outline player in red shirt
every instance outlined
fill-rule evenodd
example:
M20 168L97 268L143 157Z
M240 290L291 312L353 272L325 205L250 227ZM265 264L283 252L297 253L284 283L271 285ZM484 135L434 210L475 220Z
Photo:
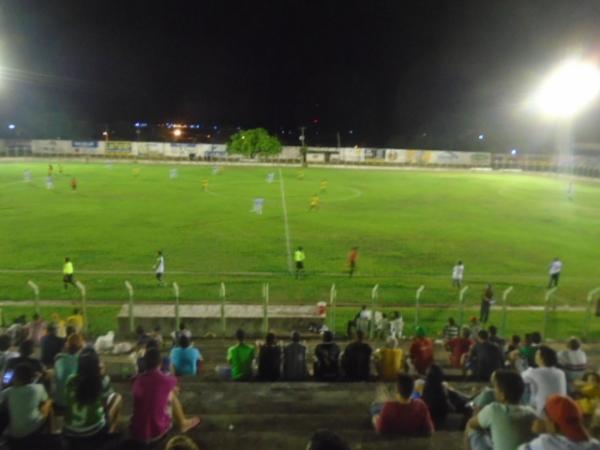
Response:
M426 337L425 331L423 327L417 325L416 330L416 335L411 344L409 351L410 358L416 370L419 374L424 375L429 367L434 361L434 348L432 340Z
M76 178L74 177L73 177L70 182L70 185L73 191L75 191L77 190L78 182Z
M349 277L352 277L356 268L356 265L358 257L358 247L353 247L348 256L349 273Z

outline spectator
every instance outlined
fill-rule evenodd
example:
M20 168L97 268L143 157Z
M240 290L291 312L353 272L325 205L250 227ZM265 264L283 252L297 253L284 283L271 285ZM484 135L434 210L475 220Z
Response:
M553 394L566 395L566 377L564 372L556 367L558 362L556 352L548 346L540 346L536 354L537 368L530 367L521 374L524 381L529 387L531 392L530 403L538 414L542 414L545 405L548 398Z
M349 321L347 325L347 335L350 340L353 336L353 330L355 330L361 326L361 324L366 323L371 319L371 312L368 310L366 305L363 305L360 311L355 315L354 319Z
M81 333L85 325L83 316L78 308L74 308L72 316L67 317L66 322L67 328L70 326L72 327L73 333ZM67 331L67 338L69 334L68 329Z
M356 333L356 340L353 342L347 345L342 357L342 365L346 378L350 381L368 381L370 378L370 370L372 350L370 346L367 343L363 342L364 336L364 332L359 329Z
M135 332L136 338L136 347L139 348L145 348L147 342L150 338L151 337L147 334L142 326L138 325L136 328Z
M403 336L404 322L402 315L396 310L393 315L389 325L390 329L390 336L397 339L402 339Z
M399 374L397 380L397 393L394 401L387 401L383 404L375 403L371 406L372 421L376 431L385 434L390 433L402 435L430 436L433 432L433 425L427 405L421 399L412 399L412 395L414 388L414 380L407 374Z
M469 327L471 332L471 336L475 337L478 336L479 332L482 328L481 324L476 316L472 316L469 321Z
M32 340L35 346L39 346L43 335L44 336L46 329L46 324L44 320L39 316L36 312L32 317L33 320L28 324L26 326L28 333L27 339Z
M453 368L460 368L464 370L466 361L465 361L470 349L475 343L470 337L470 329L464 326L461 337L456 337L450 340L446 344L446 349L451 352L449 359Z
M472 375L475 380L484 381L488 381L494 371L503 367L504 363L503 354L499 347L489 342L488 332L482 329L478 335L478 342L471 348L468 359L469 361L468 365Z
M163 373L159 370L162 358L159 350L155 348L149 348L144 356L147 370L143 373L135 377L133 385L133 412L130 431L133 438L137 441L145 443L150 443L158 441L170 431L174 421L182 434L198 426L201 420L196 416L188 418L185 415L177 394L177 379L171 375Z
M487 284L487 286L483 294L481 303L480 314L480 322L483 324L487 323L489 319L489 315L491 307L494 302L494 293L491 284Z
M10 387L3 391L1 397L3 402L7 406L9 418L7 433L10 439L25 444L27 439L39 433L43 432L52 416L52 403L47 394L45 388L41 385L34 382L35 374L30 364L21 363L16 366L14 373L13 387Z
M582 414L576 403L568 397L559 395L552 395L548 399L545 405L545 415L543 420L537 420L534 425L534 432L541 434L529 443L521 445L517 450L600 450L600 442L592 438L584 426Z
M7 328L6 333L11 337L11 345L16 347L20 346L21 342L27 339L28 334L28 330L25 326L26 322L26 315L21 315L14 319L12 324Z
M34 350L34 345L33 341L29 340L24 340L21 344L19 348L19 356L8 360L6 366L6 371L15 370L16 366L20 364L26 364L30 366L34 374L34 379L38 379L42 375L44 374L44 369L42 365L39 360L32 357L31 356Z
M515 350L518 350L520 346L521 341L521 337L518 335L513 335L510 342L507 347L507 351L506 349L507 356Z
M258 366L258 380L263 381L271 381L271 382L279 380L281 374L280 370L281 364L281 349L277 343L276 344L275 334L271 332L267 333L264 345L260 345L259 349Z
M434 357L434 348L432 340L426 337L425 329L421 326L416 326L416 335L411 344L409 351L409 357L417 373L424 375L428 368L433 363Z
M51 317L52 319L51 324L54 325L56 331L56 335L61 338L66 338L66 322L61 317L58 313L52 313Z
M55 391L53 396L56 407L62 410L67 407L66 390L66 385L69 378L77 372L78 362L78 355L82 348L84 343L80 334L71 334L67 340L66 345L66 352L57 354L54 364L54 377Z
M54 324L49 324L47 328L47 335L42 338L41 343L41 362L48 368L53 367L55 358L62 350L65 343L64 339L60 338L56 335L56 328Z
M581 380L585 371L587 364L587 355L581 348L581 342L575 337L571 337L567 343L567 349L559 352L558 355L558 366L564 370L566 376L568 392L573 393L574 391L574 383Z
M4 372L7 363L9 359L19 356L18 353L11 350L11 337L7 334L2 334L0 337L0 373Z
M179 339L181 335L185 335L190 341L192 337L192 334L190 330L186 328L185 323L181 322L179 326L179 329L172 332L171 336L173 340L173 344L176 345L179 341Z
M319 430L312 435L310 440L305 450L350 450L350 447L340 436L333 432L326 430Z
M236 339L238 340L238 344L228 349L227 358L231 368L231 379L235 381L249 381L252 377L252 366L255 356L255 348L244 343L245 335L244 331L242 329L238 329L236 333Z
M593 415L595 411L600 404L600 374L593 372L589 372L584 375L581 383L578 383L576 392L579 394L577 402L581 409L584 415L589 416Z
M533 435L531 428L536 416L533 410L526 406L518 405L524 391L524 383L517 373L507 370L499 370L494 373L493 380L496 400L481 409L467 424L467 438L471 450L513 450L519 445L531 439Z
M137 353L136 366L136 371L138 374L142 373L146 371L145 360L144 356L147 351L151 348L155 348L160 351L159 343L151 337L146 343L146 347ZM161 372L166 373L170 373L171 369L171 362L169 356L163 356L162 361L160 368Z
M489 342L496 345L503 351L505 344L505 340L501 338L497 335L498 331L496 326L492 325L491 324L488 328Z
M158 325L154 327L153 331L150 336L151 338L155 340L158 345L158 349L162 348L163 340L162 332L161 331L161 327Z
M291 336L292 342L285 347L283 351L283 379L287 381L302 381L306 380L308 376L307 363L307 347L300 342L300 334L296 331L294 331Z
M458 326L455 322L454 318L450 317L448 320L448 322L444 327L442 333L443 340L447 342L458 337L460 331Z
M323 332L323 341L315 347L315 355L314 374L316 379L320 381L336 381L339 375L339 362L340 350L336 343L333 340L333 334L330 330Z
M179 435L171 438L167 443L164 450L201 450L198 446L193 440L188 437L184 435Z
M196 347L192 346L190 340L183 332L179 337L178 345L171 350L170 357L171 365L173 373L178 376L193 375L197 375L200 371L203 359L201 353Z
M398 348L398 343L397 339L393 337L389 337L386 341L386 347L376 350L373 355L378 378L380 381L391 382L395 381L397 377L404 369L404 352Z
M119 394L114 393L110 385L110 380L108 376L102 374L99 356L92 348L87 348L79 355L77 373L69 378L66 385L66 397L67 405L64 422L64 434L72 448L83 448L100 446L110 438L110 434L116 431L122 401Z
M444 374L441 368L436 364L431 364L427 372L421 398L427 405L434 425L437 430L442 423L443 423L450 409L448 397L444 383Z

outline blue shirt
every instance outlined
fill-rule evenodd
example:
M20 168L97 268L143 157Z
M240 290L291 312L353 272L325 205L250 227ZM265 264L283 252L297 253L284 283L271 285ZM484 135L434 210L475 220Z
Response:
M175 369L177 375L196 375L198 362L202 360L201 354L197 348L189 346L185 348L177 347L173 348L170 355L171 361Z

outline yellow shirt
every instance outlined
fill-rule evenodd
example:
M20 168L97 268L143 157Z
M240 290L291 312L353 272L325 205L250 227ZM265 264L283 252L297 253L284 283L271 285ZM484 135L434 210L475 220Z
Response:
M376 365L380 381L386 381L391 382L396 381L398 374L404 371L403 365L404 357L404 353L402 349L383 348L376 351L374 356L376 361Z
M63 274L68 275L72 275L74 272L74 268L73 263L69 261L70 262L66 262L63 267Z
M72 326L75 328L76 332L80 332L83 328L84 324L84 319L82 315L80 314L76 314L69 316L66 320L67 327L68 326Z

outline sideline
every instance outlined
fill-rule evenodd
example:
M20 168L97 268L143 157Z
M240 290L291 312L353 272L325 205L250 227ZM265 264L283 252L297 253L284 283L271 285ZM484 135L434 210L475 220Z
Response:
M291 274L293 270L291 252L291 248L289 226L287 208L285 197L284 182L281 168L279 168L279 178L281 194L283 212L284 216L284 225L286 245L287 255L287 264L289 273Z

